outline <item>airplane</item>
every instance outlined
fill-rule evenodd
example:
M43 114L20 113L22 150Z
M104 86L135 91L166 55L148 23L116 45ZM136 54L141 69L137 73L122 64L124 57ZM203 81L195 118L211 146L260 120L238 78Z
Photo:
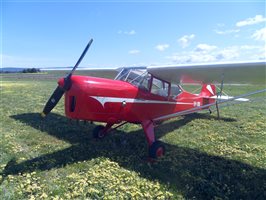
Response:
M127 67L120 69L118 73L116 68L112 71L117 73L114 79L86 76L73 75L94 40L91 39L84 50L76 64L67 76L58 80L58 85L46 104L41 114L43 118L55 107L63 95L65 96L64 104L66 117L70 119L107 123L105 126L97 125L93 131L93 137L100 139L104 137L113 130L127 123L140 124L144 131L148 145L148 154L151 159L157 159L165 154L165 148L162 142L156 139L154 131L155 126L168 119L210 109L211 106L215 106L219 115L219 105L226 102L233 101L249 101L245 97L266 91L266 89L262 89L234 97L230 97L222 95L223 83L253 84L265 84L266 61L241 62L223 63L192 64L159 66L137 67ZM185 83L196 84L201 84L201 90L199 94L193 94L183 89L180 85ZM104 69L96 69L91 71L103 73ZM217 91L216 86L217 82L221 84L220 91Z

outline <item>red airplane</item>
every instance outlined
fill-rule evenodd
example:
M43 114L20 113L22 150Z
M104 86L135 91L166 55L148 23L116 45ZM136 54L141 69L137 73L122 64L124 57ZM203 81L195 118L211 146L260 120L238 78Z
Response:
M97 126L92 133L95 138L102 138L112 130L121 126L127 123L141 124L145 134L148 144L149 157L155 159L165 154L165 147L160 141L156 140L154 132L154 127L161 122L168 119L179 116L197 112L215 105L217 109L219 104L234 100L243 101L248 101L244 97L254 94L266 91L266 89L259 90L254 92L235 97L227 97L222 95L223 82L230 83L240 83L265 84L265 61L238 63L193 64L169 66L158 66L127 68L122 68L114 80L105 78L100 78L88 76L78 76L73 74L88 50L93 40L91 39L73 69L65 78L61 78L58 82L58 86L44 107L42 114L44 118L55 106L65 93L65 113L68 118L73 119L106 123L105 127L103 126ZM186 91L179 85L181 83L194 83L201 84L202 88L199 94L193 94ZM221 82L220 93L216 92L216 87L214 83ZM99 69L98 71L102 72L105 70ZM114 124L120 124L113 128Z

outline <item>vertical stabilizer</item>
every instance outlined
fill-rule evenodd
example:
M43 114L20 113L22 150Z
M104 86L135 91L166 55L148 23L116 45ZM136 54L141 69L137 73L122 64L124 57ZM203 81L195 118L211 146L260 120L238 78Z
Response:
M200 96L206 97L215 96L216 94L216 89L215 85L211 84L203 84L202 87L200 94Z

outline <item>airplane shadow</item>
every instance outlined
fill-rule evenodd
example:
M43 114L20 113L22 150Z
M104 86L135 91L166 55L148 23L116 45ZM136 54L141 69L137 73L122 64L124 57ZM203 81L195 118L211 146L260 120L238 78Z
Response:
M14 160L10 161L1 174L5 177L11 174L16 174L35 171L41 171L64 167L66 165L99 157L106 157L116 162L121 166L133 171L139 172L144 177L151 180L158 180L166 184L169 184L170 188L180 190L187 199L213 199L217 198L226 199L265 199L266 195L266 170L259 168L237 161L227 159L222 157L210 155L195 149L172 145L165 143L167 153L165 157L151 165L143 161L143 157L147 156L147 146L145 141L145 137L141 129L127 133L118 130L113 134L109 135L101 141L92 138L91 132L95 126L94 124L67 125L67 121L65 117L51 113L45 120L41 119L38 113L28 113L12 116L12 118L22 122L57 138L72 143L71 147L48 154L42 155L38 157L18 163ZM159 126L157 137L161 137L169 132L178 128L199 117L206 118L210 117L202 114L194 114Z

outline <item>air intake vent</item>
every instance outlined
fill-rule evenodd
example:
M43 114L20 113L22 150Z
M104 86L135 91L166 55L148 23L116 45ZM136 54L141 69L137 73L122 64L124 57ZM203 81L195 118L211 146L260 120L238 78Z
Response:
M69 100L70 105L69 103L70 109L69 108L70 112L74 112L75 111L76 103L76 97L74 96L70 96L70 102Z

